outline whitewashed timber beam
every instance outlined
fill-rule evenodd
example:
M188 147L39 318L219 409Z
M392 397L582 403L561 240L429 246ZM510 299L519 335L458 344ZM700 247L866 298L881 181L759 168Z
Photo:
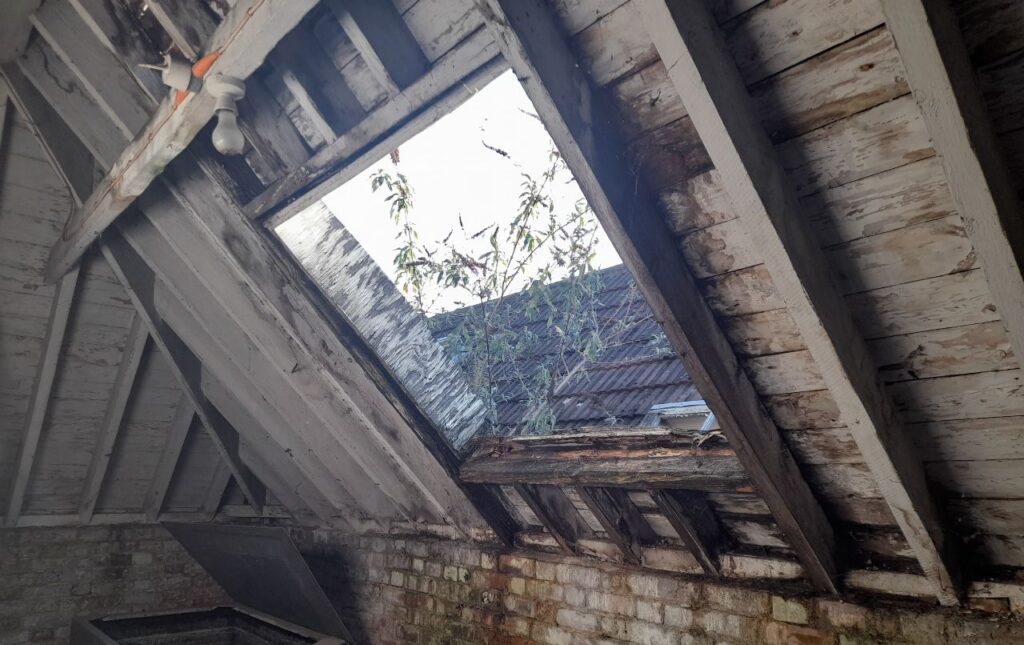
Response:
M108 399L105 413L101 423L85 480L79 507L79 513L83 524L88 524L93 516L124 419L143 358L149 335L143 320L137 313L133 318L122 355L117 374Z
M52 250L46 273L48 280L55 281L72 267L91 244L150 184L172 160L178 156L213 116L214 100L207 92L188 94L179 104L172 95L162 102L143 130L127 147L81 209L76 210L68 222L64 234ZM315 0L239 0L219 26L206 49L206 55L215 57L206 74L221 74L244 79L257 69L272 49L315 4Z
M238 433L208 401L200 388L200 375L201 365L198 359L157 315L153 302L154 277L152 272L121 238L113 235L111 239L101 245L102 252L113 271L127 291L136 309L137 314L143 319L154 343L168 360L171 369L190 401L227 467L230 475L235 477L249 505L260 514L265 494L265 488L242 463L238 454Z
M943 605L958 604L958 569L925 478L924 468L885 388L825 256L801 215L803 209L785 174L724 39L704 0L642 0L639 5L645 24L694 125L718 172L734 209L753 240L757 239L774 285L785 302L881 492Z
M162 510L165 498L170 487L184 445L195 418L195 410L187 395L183 393L176 407L175 414L167 432L164 446L145 497L144 510L147 519L152 522L157 521Z
M909 83L945 172L948 185L987 279L987 283L1019 362L1024 353L1024 211L1002 155L953 9L948 0L882 0L887 27L895 40Z
M592 86L582 63L577 60L550 7L542 0L488 0L480 4L487 24L612 242L640 288L694 382L712 409L731 445L803 565L810 580L821 590L836 593L838 576L833 529L785 444L704 299L643 179L634 175L625 154L627 147L614 130L619 116L607 98Z

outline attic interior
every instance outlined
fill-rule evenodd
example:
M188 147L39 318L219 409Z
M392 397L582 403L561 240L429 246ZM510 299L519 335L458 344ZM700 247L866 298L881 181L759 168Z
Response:
M1017 350L1024 352L1024 234L1020 199L1024 185L1024 3L1000 0L9 0L0 21L0 633L2 643L1018 643L1024 641L1024 400ZM552 433L523 433L524 400L508 394L498 423L444 347L445 321L424 319L322 200L509 72L515 75L623 264L603 271L602 302L625 306L644 339L664 339L666 354L642 359L622 347L580 368L593 378L552 387L557 423Z

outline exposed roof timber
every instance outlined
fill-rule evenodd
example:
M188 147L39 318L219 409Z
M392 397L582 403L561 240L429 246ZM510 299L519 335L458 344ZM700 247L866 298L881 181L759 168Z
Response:
M198 60L203 55L203 47L216 27L213 17L206 13L201 2L185 0L148 0L147 4L153 16L164 29L177 49L190 61Z
M97 39L89 36L91 30L68 0L46 0L32 18L32 24L53 49L72 70L90 95L129 141L146 124L153 106L153 100L135 80L131 74L123 71L119 72L123 67L121 59Z
M18 452L14 466L12 485L6 513L6 526L16 526L22 509L40 438L49 407L50 396L59 364L63 345L78 283L79 270L77 266L57 283L53 296L39 363L34 380ZM3 70L4 83L0 85L3 97L5 115L8 96L12 100L29 125L57 172L67 183L73 201L80 203L81 197L87 191L92 169L92 159L46 102L12 65L4 65Z
M682 491L663 489L653 489L648 491L662 513L707 574L718 577L721 573L720 555L725 549L725 539L718 522L708 503L706 495L695 491Z
M400 13L391 2L379 2L375 0L327 0L326 4L373 75L385 90L389 97L393 97L410 85L428 70L429 63Z
M240 460L238 453L238 433L208 401L200 389L200 375L201 365L198 358L160 318L153 303L153 293L155 278L153 272L119 236L111 236L101 246L104 256L128 293L154 341L167 359L173 373L186 394L231 474L235 477L247 500L257 514L261 512L265 494L264 487Z
M1018 360L1024 355L1024 212L1001 153L956 17L948 0L882 0L887 26L895 41L914 96L923 116L934 146L942 162L947 182L987 279L989 288Z
M345 134L325 146L300 166L274 183L244 207L250 218L263 219L274 214L274 223L285 221L360 173L396 147L450 112L507 68L487 31L481 28L466 38L436 62L426 74L396 96L383 104Z
M626 491L618 488L582 487L576 489L581 498L597 519L611 539L617 544L625 561L634 564L640 564L642 560L642 546L657 543L658 537Z
M39 0L6 0L3 7L4 11L4 20L0 22L0 64L6 64L15 59L21 52L30 34L28 27L30 15L35 11L39 4Z
M538 0L489 0L485 6L486 19L500 46L625 264L630 270L677 353L718 419L731 445L806 569L808 576L820 589L836 592L837 571L833 529L798 468L699 291L666 224L640 178L635 177L623 155L626 148L615 134L616 113L605 97L594 90L545 3Z
M49 158L54 169L68 187L74 204L80 204L91 189L94 177L94 162L90 153L47 100L24 75L19 67L9 64L0 68L7 90L7 94L27 122Z
M212 521L216 516L222 506L232 478L230 470L222 459L218 464L211 481L207 495L202 508L202 513L208 521ZM261 515L261 511L257 511L257 515Z
M118 160L81 209L77 210L69 221L64 234L52 250L47 269L48 280L56 280L74 265L88 247L152 181L168 163L180 154L213 115L214 101L208 93L201 92L190 95L178 106L172 96L164 100L141 133L123 151ZM315 0L239 0L218 27L206 51L219 53L208 71L244 79L256 70L270 51L315 4Z
M572 502L561 488L554 486L523 484L517 484L514 488L566 553L572 555L580 555L582 552L579 544L580 540L592 537L593 533Z
M666 431L655 433L623 433L619 436L586 437L575 440L559 437L516 438L478 441L472 455L464 461L459 475L465 481L498 484L530 483L569 486L660 486L710 491L750 491L750 481L733 450L727 447L695 447L689 438L679 438Z
M286 476L268 463L265 452L260 452L247 442L243 441L240 446L240 452L242 459L266 484L270 493L281 503L295 522L300 525L315 526L322 521L322 526L331 526L333 521L330 515L319 517L312 513L308 505L288 482Z
M800 215L803 210L760 120L723 37L703 0L642 0L641 9L645 24L695 127L719 174L732 204L753 239L757 239L776 288L786 304L876 482L926 574L932 579L942 604L958 604L958 570L927 484L923 466L878 376L876 368L833 275L830 264Z
M71 272L62 277L56 287L47 325L47 330L30 400L14 470L14 478L6 515L6 526L15 526L22 508L42 430L49 406L49 400L60 359L61 351L79 277L79 267L74 267Z
M81 18L101 43L120 57L152 99L156 102L169 93L169 89L163 83L155 70L139 67L140 64L151 64L160 62L154 59L157 49L148 36L139 26L125 3L102 0L70 0L71 4L76 10ZM86 34L80 34L78 38L84 38Z
M144 322L139 314L134 314L116 377L109 396L105 413L99 429L80 499L79 512L83 524L89 523L99 500L106 475L129 403L148 340L148 333Z
M166 434L165 443L145 497L144 508L147 519L152 522L156 522L163 508L163 504L170 486L184 445L195 417L195 408L191 405L188 395L183 393L178 402L173 419Z

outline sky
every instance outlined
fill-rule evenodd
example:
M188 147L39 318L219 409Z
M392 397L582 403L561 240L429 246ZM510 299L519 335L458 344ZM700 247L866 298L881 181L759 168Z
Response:
M535 115L532 105L512 72L506 72L458 108L399 148L399 170L406 175L414 192L412 217L421 240L428 243L443 239L450 231L457 229L460 215L467 230L475 231L495 222L507 223L515 216L520 200L522 172L538 176L547 168L552 143L544 127ZM382 168L394 173L392 161L387 157L326 196L323 200L339 220L357 239L390 277L394 278L393 260L398 229L391 219L384 189L373 194L370 185L370 175ZM582 196L575 182L569 181L554 186L551 193L559 207L570 208ZM604 231L599 231L595 268L602 268L621 263ZM452 298L441 297L435 306L443 310L455 306ZM486 147L484 143L509 153L507 158Z

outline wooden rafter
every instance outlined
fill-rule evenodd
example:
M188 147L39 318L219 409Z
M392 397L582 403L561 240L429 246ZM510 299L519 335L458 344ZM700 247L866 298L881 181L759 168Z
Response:
M553 486L541 486L529 484L516 484L515 489L541 522L567 554L581 555L579 540L592 537L592 531L571 501L561 488Z
M171 484L184 445L195 418L195 410L187 395L183 393L176 407L175 414L169 427L162 452L145 497L144 510L149 521L154 522L158 519Z
M200 380L201 363L198 358L159 317L153 303L154 276L152 271L120 237L112 236L101 246L104 255L114 272L125 287L136 308L138 316L142 317L155 344L167 358L172 370L218 450L222 460L227 464L229 474L235 477L247 500L258 514L261 510L265 493L264 487L242 463L238 455L238 433L208 401L201 391Z
M218 464L208 488L207 495L203 503L202 512L208 521L213 520L219 511L223 503L232 478L230 469L222 459ZM257 516L262 515L262 508L256 511Z
M105 413L101 423L85 480L79 506L79 513L83 524L89 523L93 516L124 419L143 358L148 340L148 333L141 317L137 313L133 318L115 380L108 399Z
M717 576L721 576L720 554L725 551L726 542L717 519L707 500L707 496L699 492L664 489L651 489L649 493L659 509L707 574Z
M373 75L385 90L389 97L393 97L410 85L427 71L429 64L404 19L392 3L369 0L327 0L327 6Z
M642 546L656 544L658 537L640 511L624 489L592 487L581 487L576 490L584 502L593 513L605 531L620 550L625 561L634 564L640 564L642 559Z
M16 525L23 505L43 428L49 408L49 403L78 283L79 271L77 267L65 275L56 286L51 305L40 361L36 372L14 468L13 481L6 512L6 522L9 527ZM89 188L92 168L91 157L44 100L26 80L15 66L7 65L3 69L4 82L0 87L4 93L4 105L10 98L29 125L57 173L66 182L73 202L78 203Z
M614 130L618 115L605 96L594 89L559 28L549 6L540 0L489 0L483 6L486 21L594 211L623 259L696 385L715 414L732 447L800 559L810 579L821 589L835 593L837 576L833 529L802 475L703 298L642 178L636 178L624 156L627 147Z
M188 95L179 105L172 96L164 100L141 133L122 152L118 160L84 205L70 218L64 234L52 250L46 276L52 281L58 279L74 265L88 247L149 185L157 174L184 149L213 116L214 100L208 93L200 92ZM290 31L314 4L314 0L240 0L217 29L205 51L218 53L207 74L219 74L246 79L260 64L281 38Z
M1024 353L1024 212L1015 185L1004 160L955 14L949 0L882 0L887 26L895 41L911 88L945 172L946 180L987 279L988 287L1019 363Z
M275 223L286 220L318 200L329 192L357 175L396 147L439 119L466 100L507 68L486 30L480 29L469 36L435 63L427 73L399 94L376 109L343 136L329 143L301 165L274 183L245 207L246 214L253 219L264 219L274 214Z
M831 265L807 226L801 225L803 208L785 173L717 25L703 0L644 0L640 4L644 22L693 123L719 174L735 211L753 239L757 240L776 289L784 300L865 461L924 571L933 581L942 604L957 604L957 567L926 482L923 466L885 388L833 274Z

